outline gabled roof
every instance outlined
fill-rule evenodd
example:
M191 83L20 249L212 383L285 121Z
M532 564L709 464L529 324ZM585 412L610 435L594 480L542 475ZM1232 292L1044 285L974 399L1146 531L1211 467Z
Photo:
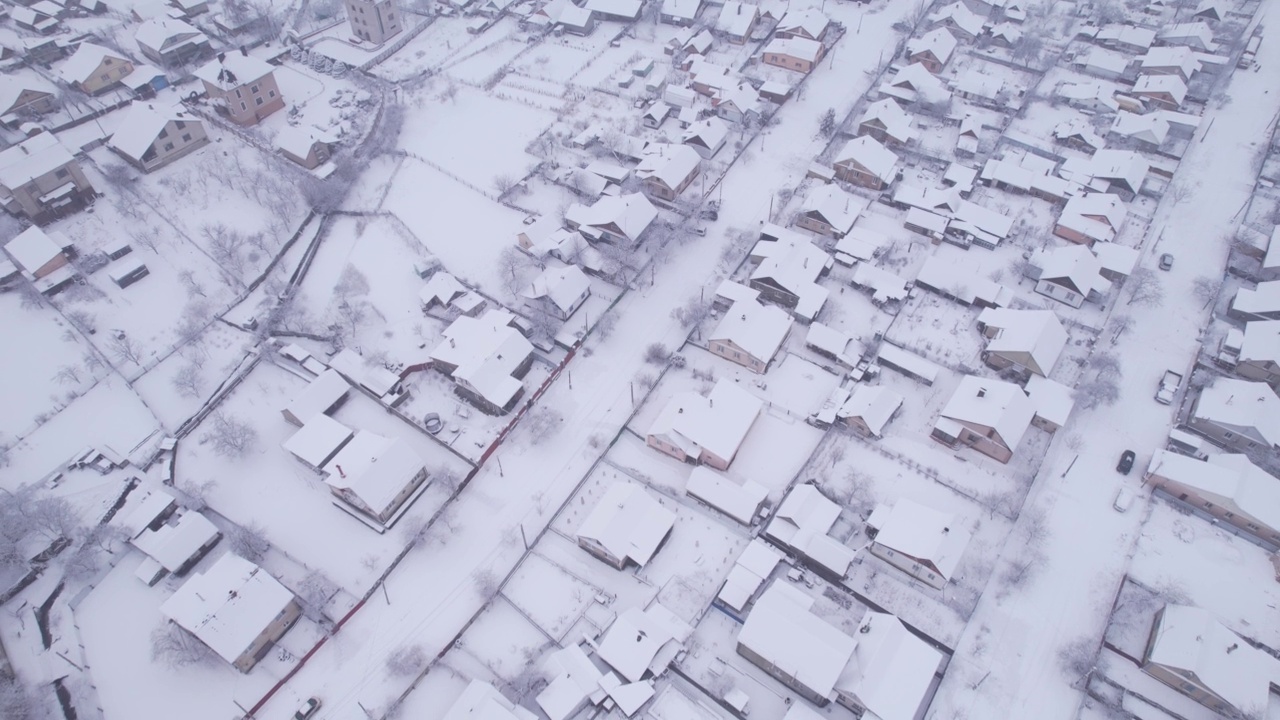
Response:
M663 0L661 14L683 19L692 20L696 18L698 11L702 5L703 0Z
M1168 137L1170 130L1170 123L1160 113L1150 113L1142 115L1122 110L1117 114L1110 131L1115 134L1140 140L1156 145L1161 145Z
M561 312L569 312L577 300L590 289L590 281L580 268L574 264L558 268L548 267L537 277L522 295L528 299L548 298Z
M840 513L840 506L827 498L812 484L804 483L795 486L788 494L765 530L765 534L776 541L787 546L838 576L843 576L854 559L854 551L835 538L828 535Z
M1184 44L1203 49L1211 49L1215 46L1212 29L1204 21L1180 23L1161 29L1156 37L1164 42L1172 44Z
M959 43L946 27L939 27L919 37L910 39L907 44L907 52L910 57L914 57L923 53L929 53L940 63L947 63Z
M127 62L126 58L118 52L90 43L80 43L75 53L57 69L60 75L67 83L87 82L107 57L122 62Z
M161 131L172 121L183 121L189 123L201 123L199 119L176 108L135 102L120 122L110 140L110 146L128 157L139 161L157 139Z
M313 147L317 143L330 144L336 142L336 138L330 133L311 126L286 126L280 130L276 138L276 147L296 157L305 158L309 155Z
M1056 248L1042 255L1042 262L1040 279L1067 285L1086 298L1092 291L1103 292L1111 285L1100 273L1101 266L1096 257L1083 245L1072 245Z
M1274 661L1225 626L1206 610L1190 606L1166 605L1159 617L1159 625L1153 632L1154 639L1143 664L1156 664L1193 675L1196 680L1228 703L1244 716L1264 716L1269 702L1268 695Z
M874 543L932 565L948 582L954 574L971 536L967 530L960 526L962 518L925 506L907 498L900 498L891 507L883 506L878 507L867 523L878 530Z
M998 334L990 339L987 345L988 352L1005 353L1024 353L1029 356L1037 373L1046 376L1050 374L1067 342L1067 333L1055 314L1048 310L1019 310L1003 308L986 308L979 314L978 323L990 329L998 329Z
M1111 23L1101 28L1095 37L1100 41L1111 42L1143 48L1148 48L1154 43L1156 36L1156 30L1125 24Z
M1034 415L1034 405L1019 386L1003 381L970 375L964 377L940 414L944 418L964 424L971 424L995 429L1005 447L1014 450L1026 432Z
M794 32L802 31L812 38L820 37L831 21L819 10L815 8L807 8L803 10L788 10L780 20L775 31L796 33Z
M572 644L549 654L542 668L547 677L551 678L550 682L536 697L537 706L552 720L566 720L587 704L588 699L599 693L603 673L589 658L580 645Z
M305 421L302 427L283 443L282 447L312 467L319 468L342 446L353 437L353 431L328 415L315 414Z
M821 186L808 194L802 207L803 212L817 216L841 234L847 233L868 204L866 200L845 192L835 184Z
M686 129L682 137L682 142L689 143L695 141L713 150L724 143L729 132L728 125L718 117L712 116L692 124Z
M663 506L638 485L621 482L610 485L577 531L577 535L598 543L614 557L627 559L641 566L646 565L656 553L660 544L675 524L676 514Z
M348 393L350 386L346 379L335 370L330 368L321 373L293 398L286 410L305 425L313 416L324 413Z
M701 465L694 468L689 477L685 490L688 495L699 499L744 525L750 526L763 502L767 499L768 489L752 480L739 481L713 470L706 466Z
M38 76L24 74L20 76L6 75L0 77L0 112L6 112L13 108L24 93L29 91L37 94L54 95L58 91L55 87Z
M1093 177L1122 182L1136 193L1141 187L1150 168L1150 164L1138 153L1132 150L1102 149L1095 153L1090 164L1090 171Z
M815 62L821 57L823 50L822 42L801 37L790 37L784 38L775 36L762 51L766 54L774 54L790 56L811 62Z
M1280 281L1265 281L1257 283L1254 289L1242 287L1238 290L1232 302L1232 308L1242 313L1251 314L1257 314L1275 312L1280 309Z
M0 186L11 189L20 187L33 180L73 162L74 158L52 133L42 132L0 152Z
M1131 275L1140 257L1140 251L1136 248L1126 246L1111 242L1095 242L1091 249L1099 261L1102 270L1124 276Z
M177 572L190 562L203 547L217 539L220 533L216 526L203 515L198 512L191 511L182 514L161 525L155 530L145 529L131 540L132 544L141 550L170 572Z
M696 172L700 165L701 159L697 152L687 145L662 143L649 146L635 171L640 179L655 179L674 191L692 173Z
M274 66L256 57L236 52L220 53L218 57L200 67L194 73L196 77L214 87L227 91L250 84L274 72Z
M1244 338L1239 354L1240 361L1250 361L1260 363L1271 363L1280 364L1280 320L1250 321L1245 325Z
M945 23L953 25L971 35L976 36L981 33L984 23L983 19L974 13L965 5L957 0L944 7L928 18L931 24L936 25Z
M738 644L820 697L830 697L838 679L848 663L856 644L855 640L812 613L813 598L786 582L779 580L772 583L756 602L738 634Z
M913 720L919 712L943 657L939 651L909 631L896 616L869 610L864 616L856 634L857 642L852 656L837 684L840 691L852 693L859 703L868 710L868 717L873 716L879 720Z
M1196 403L1192 416L1253 432L1272 447L1280 446L1280 400L1270 386L1262 382L1254 382L1231 378L1218 378L1214 384L1203 389Z
M1216 498L1217 504L1263 523L1271 530L1280 530L1280 481L1255 465L1243 454L1227 453L1209 456L1206 461L1165 450L1156 450L1148 467L1148 474L1160 480L1166 480Z
M716 28L721 31L733 36L745 36L758 15L758 9L755 5L735 0L726 0L716 21Z
M407 442L399 438L386 438L366 430L360 430L323 468L326 484L333 488L349 491L378 515L387 512L396 498L425 467L423 461Z
M682 446L689 455L697 457L704 448L720 458L730 461L734 458L763 407L763 401L732 382L719 380L707 397L691 392L680 393L671 398L648 431L648 435L663 437Z
M456 367L451 376L469 385L484 398L498 407L505 407L522 388L522 383L512 375L533 351L532 345L510 324L515 316L504 310L490 309L478 319L460 315L443 333L443 341L431 352L431 359Z
M1118 110L1119 104L1114 98L1114 90L1098 81L1087 81L1075 83L1065 83L1058 88L1058 95L1070 102L1103 106L1113 111Z
M598 656L629 682L639 682L648 672L658 676L692 632L692 628L660 603L655 602L644 610L634 606L619 615L600 641L597 650Z
M202 32L188 23L172 17L162 16L147 20L141 24L135 34L135 40L141 46L149 48L157 52L163 52L186 41L193 41L208 40Z
M716 106L731 105L743 113L751 112L757 109L759 101L759 92L748 83L742 82L730 87L722 87L716 94Z
M1159 46L1150 48L1144 55L1139 58L1143 70L1155 68L1177 68L1185 77L1189 78L1202 67L1201 60L1202 55L1189 47L1183 46Z
M603 228L611 225L616 227L624 237L634 242L657 217L657 210L644 195L637 193L602 197L590 207L577 204L571 205L566 214L566 219L580 226Z
M875 122L884 127L886 134L897 141L903 143L909 142L918 136L918 131L912 127L911 116L893 98L885 98L870 104L858 121L860 126L870 122Z
M896 167L899 159L897 155L875 139L868 136L859 136L849 141L835 157L835 162L854 161L883 181L888 182L893 179Z
M786 312L775 306L761 304L757 302L737 302L729 309L713 333L708 336L708 340L728 340L762 362L767 362L777 353L792 326L792 320Z
M878 437L882 435L884 427L905 401L902 395L886 386L858 384L852 395L837 412L837 416L841 418L857 417L867 424L872 433Z
M40 227L33 225L9 241L4 247L5 251L22 270L29 274L34 273L44 265L62 254L62 250Z
M880 86L879 91L883 94L899 98L909 102L921 101L928 103L941 103L951 98L951 91L942 81L919 62L914 62L897 71L891 79Z
M537 715L505 698L491 683L473 679L467 687L445 714L442 720L537 720Z
M1173 100L1180 105L1185 101L1188 91L1187 85L1179 76L1171 74L1162 74L1160 75L1141 75L1135 83L1133 90L1135 94L1156 94L1161 93L1170 95Z

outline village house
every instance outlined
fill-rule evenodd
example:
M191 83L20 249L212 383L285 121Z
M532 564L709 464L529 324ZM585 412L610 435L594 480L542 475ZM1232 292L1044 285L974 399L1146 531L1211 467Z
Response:
M1156 613L1141 664L1146 673L1223 716L1242 717L1264 717L1268 706L1275 660L1240 637L1205 610L1189 606L1168 604Z
M885 98L870 104L858 121L857 135L867 135L882 143L901 146L909 144L918 137L918 131L912 127L911 116L893 98Z
M800 213L795 220L795 225L819 234L838 239L844 237L852 228L859 215L866 209L868 202L863 199L845 192L835 185L824 185L810 192L804 201Z
M1232 453L1213 455L1204 460L1165 450L1156 450L1143 478L1169 499L1216 523L1227 523L1263 542L1273 551L1280 546L1280 481L1252 463L1245 455Z
M1105 141L1093 129L1092 125L1080 117L1074 117L1055 126L1053 134L1055 142L1063 144L1089 154L1092 154L1105 147Z
M713 353L761 374L765 372L790 332L793 320L786 312L775 306L762 304L753 301L736 303L728 310L716 328L708 337L708 350Z
M539 274L522 294L526 306L561 320L567 320L590 296L590 281L580 268L574 264L561 267L548 267Z
M140 51L148 60L161 66L174 66L183 65L201 59L211 53L209 38L202 32L184 21L166 16L158 16L150 19L142 23L135 34L135 39Z
M885 386L858 383L850 396L837 411L836 416L847 426L864 436L878 439L883 437L884 429L903 406L904 396Z
M676 514L646 492L641 486L625 482L618 482L609 486L578 529L576 536L579 547L620 571L630 565L646 566L669 536L675 522Z
M1265 382L1273 388L1280 388L1280 320L1258 320L1246 324L1243 334L1243 340L1236 358L1235 372L1244 379Z
M482 718L486 720L538 720L538 715L509 700L489 682L473 679L444 714L442 720L466 720Z
M326 369L317 376L280 411L285 420L298 427L304 427L315 415L327 415L337 410L347 399L350 389L350 384L340 373L332 369Z
M331 134L313 127L287 126L280 130L276 138L276 147L283 156L307 169L315 169L330 160L336 140Z
M186 112L173 107L156 107L150 104L134 103L117 127L109 142L109 147L131 164L144 172L150 172L173 162L209 143L203 122Z
M739 480L715 471L704 465L699 465L691 472L685 488L685 494L702 502L742 524L749 527L765 508L768 498L768 489L756 482L749 480Z
M909 61L913 63L920 63L932 73L937 74L944 68L952 56L958 44L954 35L944 27L939 27L918 38L913 38L908 41L906 53Z
M803 10L788 10L778 22L774 32L776 37L783 38L801 38L816 41L823 41L830 26L830 20L819 10L815 8L807 8Z
M763 406L763 401L731 382L721 380L706 397L691 391L682 392L672 397L647 432L646 442L648 446L684 462L703 464L718 470L727 470L750 430Z
M274 76L274 66L242 51L238 53L220 53L215 59L196 70L195 75L202 81L206 93L215 109L235 123L242 126L253 125L285 106Z
M742 82L719 90L713 99L712 104L718 117L734 122L743 123L760 116L760 96L757 90L748 83Z
M1053 433L1065 426L1075 405L1074 389L1040 375L1033 374L1028 377L1024 390L1033 403L1036 412L1031 423L1046 432Z
M853 654L837 682L835 689L837 702L868 719L893 720L913 720L926 712L925 706L943 658L940 651L913 633L896 617L890 614L868 610L854 635L857 639Z
M1186 82L1177 75L1169 74L1165 75L1143 75L1138 78L1133 88L1133 93L1155 107L1170 110L1178 110L1186 100L1188 92Z
M322 468L325 481L333 495L381 526L387 526L407 500L427 481L428 473L421 458L404 440L397 438L386 438L365 430L360 430Z
M672 203L689 187L699 174L701 163L701 156L692 148L682 144L659 144L650 146L635 171L637 177L643 182L642 189L652 199Z
M1214 383L1203 388L1192 406L1188 421L1188 427L1224 448L1240 452L1271 452L1280 447L1280 399L1272 388L1265 383L1229 378L1217 378Z
M812 322L825 304L830 292L818 283L819 279L827 274L834 265L833 258L802 234L766 225L762 238L752 249L750 260L760 263L750 275L749 285L760 292L763 298L792 310L796 317L805 322ZM768 237L766 233L773 235L776 239Z
M837 178L842 181L876 190L883 190L897 178L899 157L873 138L868 136L860 136L849 141L835 156L834 167Z
M952 93L949 87L920 63L913 63L896 72L892 78L879 86L878 93L884 97L892 97L909 105L914 104L930 105L942 107L951 101Z
M987 33L993 45L1006 48L1012 48L1018 45L1024 35L1023 30L1016 24L1009 22L1004 22L987 28Z
M156 567L173 576L183 576L217 545L223 535L218 528L203 515L195 510L169 514L163 521L150 523L128 541L147 555L149 562L142 563L150 567L142 571L143 576L160 574Z
M248 673L300 616L302 608L291 592L259 566L228 552L202 573L193 574L160 608L162 614L187 631L242 673Z
M989 308L982 311L977 320L977 328L989 341L983 353L983 361L997 370L1014 369L1048 377L1066 345L1068 339L1066 331L1054 313L1048 310L1020 310L1001 308Z
M643 4L642 0L586 0L584 8L602 20L606 20L627 23L638 21Z
M782 553L762 539L757 537L749 542L735 562L719 591L714 602L717 606L730 610L736 619L740 619L744 610L752 601L782 559Z
M960 0L955 1L943 7L927 19L929 29L944 28L971 44L983 33L984 20L972 11Z
M927 585L940 590L952 579L971 536L961 525L962 519L920 504L906 498L901 498L891 505L878 505L867 520L867 533L873 540L869 550L872 554Z
M1171 125L1160 112L1155 112L1143 114L1121 110L1116 116L1108 131L1109 135L1115 136L1127 141L1133 141L1152 150L1158 150L1170 136L1172 129Z
M49 35L59 30L63 25L56 15L59 14L54 8L62 9L55 4L51 8L49 3L35 3L31 6L20 6L12 8L10 16L16 26L22 29L44 35Z
M1144 53L1155 43L1156 31L1152 29L1127 24L1111 23L1099 29L1094 40L1101 46L1133 55Z
M40 132L0 152L0 202L7 212L41 225L80 209L96 198L96 192L85 175L79 163L52 133Z
M856 641L811 612L814 598L783 580L775 580L759 597L738 634L736 651L807 701L821 707L827 705L833 697L836 684L853 655Z
M639 243L643 234L657 217L657 210L644 194L624 194L624 195L600 197L591 207L575 203L568 208L565 215L566 224L591 241L601 241L633 248Z
M520 380L528 372L533 360L533 346L514 326L515 316L505 310L491 309L478 318L460 316L443 332L444 340L429 354L432 365L455 382L455 392L486 413L498 415L510 412L523 394L524 388Z
M1197 51L1205 53L1213 52L1217 48L1217 44L1214 40L1212 30L1206 22L1189 22L1170 25L1160 30L1156 35L1157 44L1169 46L1185 46Z
M344 0L346 15L352 31L358 38L376 45L380 45L390 38L400 33L403 28L402 15L397 6L397 0Z
M716 22L715 29L726 37L733 44L744 44L752 34L759 19L759 13L758 6L737 0L726 0L722 7Z
M791 550L807 561L811 567L821 572L834 582L846 575L855 555L854 551L829 534L840 515L841 507L826 497L812 483L801 483L792 488L778 508L763 534L776 543Z
M1263 281L1257 283L1254 288L1243 287L1239 288L1229 304L1228 316L1245 321L1270 320L1280 320L1280 281Z
M1190 81L1195 73L1203 70L1204 58L1209 57L1184 46L1163 46L1151 48L1145 55L1140 57L1140 72L1144 75L1174 75L1178 77L1185 83Z
M1019 386L1003 381L973 376L965 376L940 414L931 433L932 438L950 447L965 445L1003 463L1008 463L1030 425L1035 412L1034 405Z
M964 251L949 245L941 246L925 262L918 273L915 281L916 287L920 287L966 305L985 308L992 307L1006 307L1013 303L1015 295L1012 290L985 277L983 264Z
M134 64L122 54L88 42L80 44L75 53L59 67L58 72L62 79L70 85L87 94L94 95L105 91L119 84L122 79L134 71Z
M718 117L709 117L703 120L692 123L685 130L682 137L682 143L692 148L703 160L708 160L715 156L726 143L729 129L725 122Z
M693 632L693 628L656 600L643 609L633 604L616 617L596 646L596 654L604 663L627 683L639 683L643 680L660 676L684 649L683 643ZM635 715L643 701L635 698L636 693L606 691L612 692L623 714ZM611 687L611 682L605 681L601 689Z
M821 42L799 37L773 38L764 49L762 57L765 64L774 66L801 73L809 73L825 54L825 48Z
M1127 207L1118 195L1110 193L1089 193L1069 198L1054 227L1054 234L1072 242L1089 246L1097 242L1112 242L1121 228L1127 215Z
M308 467L319 473L354 436L354 431L326 414L319 413L313 415L287 440L282 444L282 448Z
M0 76L0 122L13 127L21 120L53 112L56 107L56 88L38 77L25 75L19 76Z
M40 292L51 295L66 287L78 274L73 266L69 265L67 245L60 235L58 243L37 226L31 226L5 244L4 251L12 262L13 268L34 284Z
M704 0L663 0L660 15L660 22L682 27L687 27L693 25L705 4Z
M1051 251L1033 256L1033 262L1039 266L1039 274L1034 277L1036 281L1035 292L1076 308L1081 307L1085 301L1100 302L1111 287L1111 283L1101 275L1101 264L1088 248L1081 245L1056 248Z

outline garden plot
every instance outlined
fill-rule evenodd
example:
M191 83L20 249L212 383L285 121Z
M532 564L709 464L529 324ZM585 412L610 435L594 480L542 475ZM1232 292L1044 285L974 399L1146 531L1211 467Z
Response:
M660 589L649 584L632 569L619 571L599 560L578 546L576 536L578 521L567 535L560 531L546 533L536 546L534 552L576 579L598 589L599 593L592 601L604 607L600 610L592 610L589 606L566 634L566 638L576 638L584 635L593 637L603 630L602 624L631 607L645 607L657 597ZM659 555L666 550L659 549Z
M576 38L548 36L512 63L513 74L522 78L536 78L551 86L559 86L562 90L569 81L591 62L595 56L608 42L602 33L585 38Z
M456 669L463 669L465 663L458 654L469 656L485 668L502 683L515 683L520 676L536 670L536 663L548 647L554 644L510 603L499 597L480 613L448 655L448 662Z
M543 631L548 636L560 642L593 602L598 589L571 574L561 567L551 562L535 551L529 554L515 571L503 589L502 595Z
M261 121L256 128L274 142L280 130L289 126L319 129L347 142L364 135L376 114L375 106L378 102L370 91L355 84L350 77L338 78L320 74L300 63L289 61L274 72L282 95L288 105L288 111L274 113Z
M421 720L442 720L470 683L471 678L450 668L447 657L445 661L434 664L426 674L412 686L398 708L399 714L403 717Z
M515 18L506 17L479 37L480 42L467 47L441 68L447 78L474 87L487 86L504 75L509 66L531 47L524 39L524 34L516 28Z
M704 613L718 592L738 556L751 539L732 520L679 504L675 509L677 519L667 542L650 563L636 573L659 589L658 601L678 616L692 624Z
M885 336L887 341L923 356L936 363L960 372L973 372L984 365L980 355L987 342L976 329L976 319L981 310L950 300L930 291L921 291L908 300Z
M239 366L248 361L253 343L252 336L222 323L215 322L177 351L164 359L133 384L134 389L165 428L172 432L190 417L194 415L226 378Z

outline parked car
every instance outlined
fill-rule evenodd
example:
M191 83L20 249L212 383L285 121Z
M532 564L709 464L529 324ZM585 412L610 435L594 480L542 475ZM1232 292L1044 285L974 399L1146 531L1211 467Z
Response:
M1166 271L1171 270L1174 260L1173 254L1166 253L1161 255L1159 262L1159 268Z
M1116 468L1117 472L1127 475L1131 471L1136 459L1136 455L1134 451L1130 450L1125 450L1122 454L1119 462Z
M307 699L295 713L294 720L307 720L313 716L318 710L321 704L318 698L312 697Z
M694 227L692 231L693 234L702 237L706 235L706 227L698 225Z
M1134 499L1134 495L1132 491L1127 488L1121 488L1118 492L1113 502L1113 507L1117 512L1124 513L1131 507Z
M1155 397L1157 402L1167 405L1171 404L1182 383L1183 375L1171 370L1167 370L1163 375L1159 383Z

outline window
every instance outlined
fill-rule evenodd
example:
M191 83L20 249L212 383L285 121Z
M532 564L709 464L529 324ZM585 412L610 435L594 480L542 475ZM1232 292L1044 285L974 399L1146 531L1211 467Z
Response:
M1255 531L1256 531L1260 528L1254 523L1247 523L1246 527L1250 530Z
M263 105L264 101L265 100L261 97L257 97L256 99L255 97L255 105L259 106Z
M110 75L106 73L100 75L100 80L106 81L110 79Z
M174 149L174 147L173 143L167 143L163 146L165 151L170 151Z
M276 94L275 90L271 90L269 91L268 92L268 96L271 98L275 98Z
M176 128L180 130L185 128L186 123L183 121L175 121L175 124Z
M242 95L242 90L238 88L237 88L235 92L235 94L236 98L240 98Z
M189 133L181 135L181 138L183 142L191 142L192 138L192 137Z
M247 110L247 105L245 102L241 102L240 105L242 111Z
M1208 509L1209 508L1213 508L1214 506L1212 502L1208 501L1204 502L1204 507Z
M1232 439L1235 435L1231 432L1227 431L1228 432L1224 432L1224 438L1228 440Z
M167 128L162 128L158 136L159 139L162 139L168 136L168 132Z
M61 168L63 169L58 169L55 173L55 177L59 179L63 179L67 177L69 173L65 168Z
M250 89L251 93L257 94L259 91L259 85L255 84Z
M113 64L113 60L110 58L105 58L103 64L109 66Z
M1229 519L1234 517L1234 513L1230 512L1226 512L1225 515L1226 518Z

